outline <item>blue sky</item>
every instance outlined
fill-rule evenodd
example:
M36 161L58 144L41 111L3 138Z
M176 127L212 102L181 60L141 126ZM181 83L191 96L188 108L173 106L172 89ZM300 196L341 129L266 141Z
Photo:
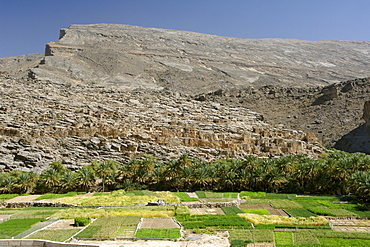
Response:
M290 38L308 40L370 40L370 0L0 0L0 57L11 56L43 52L46 42L58 40L59 30L73 24L112 23L133 25L199 32L224 36L246 38Z

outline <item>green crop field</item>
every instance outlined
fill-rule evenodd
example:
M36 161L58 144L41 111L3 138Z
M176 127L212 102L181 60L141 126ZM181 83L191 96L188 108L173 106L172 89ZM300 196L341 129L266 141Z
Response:
M45 220L42 218L33 218L31 219L12 219L4 222L0 224L0 238L6 238L15 236L20 233L28 229L33 225L39 222Z
M215 234L219 231L229 231L229 239L232 246L245 246L249 243L271 243L277 246L299 246L303 247L314 246L370 246L370 233L348 232L338 232L331 229L327 220L320 215L366 217L370 217L369 204L358 202L349 197L345 198L330 196L309 196L290 194L282 194L242 191L238 196L246 198L242 209L235 206L221 208L225 215L219 215L207 214L209 210L198 210L203 215L192 215L187 203L177 206L145 206L97 207L72 207L68 208L34 207L16 209L8 208L0 208L0 215L11 215L10 220L0 223L0 238L24 237L31 233L27 238L37 238L64 242L78 232L75 238L80 239L110 240L123 238L138 239L177 239L181 237L180 229L137 229L141 217L175 217L187 232L181 241L186 240L189 233ZM94 204L98 202L104 202L109 205L119 202L131 203L151 199L155 200L163 199L167 202L189 202L194 201L184 192L154 192L146 190L128 191L119 190L110 192L96 193L92 196L83 196L88 204ZM80 232L81 228L59 230L45 229L32 234L37 229L41 229L41 224L34 225L41 221L63 219L73 219L77 217L84 217L92 219L92 223ZM238 197L237 192L224 192L196 191L197 195L204 201L214 201L218 202L232 200ZM77 193L53 194L48 193L37 199L44 198L58 201L75 200L82 204L81 196L77 196ZM271 208L270 204L274 207L283 209L294 217L270 215L266 207ZM1 198L10 198L18 195L5 195Z
M163 229L138 229L138 231L136 233L135 237L141 239L139 238L146 239L177 239L181 237L180 231L178 228L172 229L165 229L161 228Z
M64 229L59 229L57 230L42 230L35 233L26 238L31 239L41 239L53 241L62 242L66 241L68 239L78 232L81 229L70 229L62 230Z

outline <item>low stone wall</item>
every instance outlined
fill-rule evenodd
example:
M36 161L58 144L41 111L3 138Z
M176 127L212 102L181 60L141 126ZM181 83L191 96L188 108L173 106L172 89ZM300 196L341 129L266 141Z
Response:
M76 246L87 247L99 247L99 245L75 244L77 243L67 243L55 242L44 240L21 239L8 239L6 240L0 240L0 247L16 247L20 246L37 247L72 247Z
M16 208L35 207L76 207L76 205L72 204L63 203L57 202L42 202L32 201L30 202L0 202L0 208Z

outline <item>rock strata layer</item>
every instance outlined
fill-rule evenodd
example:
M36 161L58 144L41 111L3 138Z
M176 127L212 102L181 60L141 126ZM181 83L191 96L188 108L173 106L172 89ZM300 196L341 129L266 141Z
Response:
M61 83L93 83L131 89L140 87L158 89L165 88L173 91L191 94L241 86L261 86L270 85L292 87L323 86L354 78L370 76L368 68L370 61L370 42L360 41L309 41L286 39L246 39L232 38L189 32L111 24L95 24L93 25L73 25L60 31L60 40L46 44L45 57L37 68L32 69L30 75L33 78Z
M13 169L38 170L45 168L50 162L59 161L72 168L76 168L95 160L110 159L122 162L148 154L152 154L162 159L176 158L185 153L192 157L208 160L230 157L241 158L248 154L252 154L263 157L289 154L304 153L314 156L321 152L322 148L314 136L298 131L274 128L262 121L262 116L243 107L231 107L218 103L197 101L189 97L167 91L151 91L139 90L130 92L113 88L90 86L83 84L60 84L47 82L18 80L2 77L0 81L2 102L0 108L0 169L5 172Z

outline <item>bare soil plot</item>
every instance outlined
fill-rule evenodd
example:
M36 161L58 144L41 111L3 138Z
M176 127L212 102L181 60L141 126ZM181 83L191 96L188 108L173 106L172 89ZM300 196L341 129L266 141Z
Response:
M33 201L37 198L41 196L42 195L30 195L26 196L20 196L10 199L4 201L8 202L26 202Z
M333 225L333 229L336 231L353 232L366 232L370 233L370 220L358 219L353 219L347 218L349 219L337 218L331 218L329 219L328 219L331 225Z
M59 230L76 229L81 229L85 227L81 226L83 227L75 227L74 224L74 219L62 219L47 227L46 230Z
M140 227L142 229L158 229L163 228L167 229L174 228L180 228L179 224L173 220L175 219L171 217L143 217L142 219L142 223Z
M239 207L239 208L244 209L265 209L272 215L285 216L289 216L286 212L281 209L276 209L270 205L268 204L241 204Z
M5 219L6 219L12 215L0 215L0 222Z
M274 209L271 205L267 204L241 204L239 207L239 208L244 209Z
M190 210L190 215L204 215L208 214L213 215L225 215L224 211L220 208L193 208L191 209Z
M194 192L188 192L186 193L189 197L194 198L198 198L199 199L197 194Z

